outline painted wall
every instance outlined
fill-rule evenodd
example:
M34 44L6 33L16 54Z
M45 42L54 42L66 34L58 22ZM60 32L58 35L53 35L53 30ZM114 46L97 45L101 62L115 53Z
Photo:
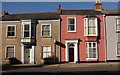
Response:
M44 63L44 61L41 57L42 51L42 46L46 46L50 45L51 47L52 53L51 51L52 55L51 53L52 57L55 53L55 48L54 39L58 41L59 43L60 41L60 22L59 20L55 21L54 20L52 21L48 21L38 22L38 24L36 26L36 32L35 30L36 34L36 38L35 49L35 55L34 59L35 57L35 62L36 64L40 64ZM5 58L5 51L6 45L15 45L15 58L21 62L21 51L22 53L21 47L22 49L21 42L21 22L2 22L2 26L0 26L1 27L3 27L0 29L3 29L2 32L3 33L0 32L1 35L2 34L2 39L3 37L2 42L2 48L0 48L0 50L2 53L1 52L2 58L2 64L9 64L9 60ZM45 38L41 37L41 24L51 24L51 35L53 35L49 38ZM16 37L14 38L7 38L6 35L6 29L7 25L16 25ZM60 60L59 55L60 57L59 53L60 55L60 46L58 45L56 45L56 57L58 60L58 61Z
M79 54L78 52L79 56L79 61L83 62L81 61L87 61L86 58L86 46L85 42L88 40L94 40L98 38L94 37L85 37L84 34L84 16L80 15L73 15L75 16L71 15L73 16L68 15L70 16L65 15L61 15L61 42L64 46L65 44L65 39L80 39L81 41L79 43L79 47L78 45L79 49L78 48L79 52L78 50ZM104 33L103 16L102 16L98 15L100 16L96 16L99 17L100 21L99 32L100 30L99 36L99 40L97 41L98 43L98 60L101 61L105 61L105 45L104 38L105 40ZM76 17L76 32L71 32L73 33L67 32L67 18L69 17ZM65 62L66 59L65 54L65 48L63 47L61 47L61 61L64 62Z
M3 22L2 25L2 30L3 28L2 33L2 61L3 59L2 63L5 64L9 64L8 58L7 60L5 57L5 51L6 45L15 45L15 56L17 60L21 61L21 25L20 24L22 23L18 22ZM16 25L16 37L12 38L7 38L6 35L6 29L7 25Z
M116 33L116 18L120 17L118 16L112 15L110 16L106 16L106 42L107 56L107 60L118 60L119 58L117 56L117 47L118 37L118 33Z
M59 20L55 21L46 21L42 20L44 21L38 22L38 24L36 26L36 41L37 39L35 50L36 50L35 53L35 60L37 64L44 63L44 60L41 58L42 54L42 46L51 46L51 49L52 53L51 51L52 54L50 55L54 56L55 54L55 49L56 51L56 58L57 58L59 62L60 59L59 58L60 54L59 56L60 52L60 46L58 45L56 45L56 50L55 48L54 39L60 42L60 21ZM51 37L47 38L41 37L41 30L42 24L51 24Z

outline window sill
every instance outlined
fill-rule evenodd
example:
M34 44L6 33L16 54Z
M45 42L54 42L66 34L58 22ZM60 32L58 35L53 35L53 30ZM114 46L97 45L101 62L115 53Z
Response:
M12 37L6 37L6 39L14 39L18 38L14 36Z
M92 36L97 37L99 35L85 35L83 36L88 37Z
M72 33L73 32L73 33L77 31L67 31L67 32Z
M42 36L41 38L53 38L51 36L47 37L43 36L45 37Z
M120 55L117 55L117 57L120 57Z
M90 61L88 60L93 61L97 61L97 58L86 58L86 60L87 60Z
M32 39L30 37L26 37L24 38L20 38L23 39Z
M120 33L120 30L116 30L116 33Z

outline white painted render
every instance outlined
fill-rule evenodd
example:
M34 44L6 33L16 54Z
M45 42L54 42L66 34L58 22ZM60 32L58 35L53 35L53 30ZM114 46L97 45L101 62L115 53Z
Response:
M118 37L118 33L116 31L116 18L118 18L118 16L110 15L112 16L106 16L105 19L106 22L105 23L106 37L105 35L106 39L106 59L109 60L118 60L119 57L117 55L117 47Z

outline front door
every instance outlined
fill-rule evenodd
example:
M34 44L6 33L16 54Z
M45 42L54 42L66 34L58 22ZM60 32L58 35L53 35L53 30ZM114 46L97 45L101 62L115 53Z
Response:
M24 49L24 63L26 64L30 63L30 46L25 46Z
M74 48L69 48L69 62L74 62Z

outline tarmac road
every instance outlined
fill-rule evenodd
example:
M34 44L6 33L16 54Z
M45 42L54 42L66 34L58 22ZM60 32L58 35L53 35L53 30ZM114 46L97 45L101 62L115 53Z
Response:
M87 74L91 75L98 74L105 74L114 75L112 74L118 75L118 74L120 75L120 64L118 63L88 63L76 64L71 63L67 64L62 64L58 65L60 64L50 65L44 65L42 66L38 65L40 66L36 65L30 65L32 66L28 65L24 65L26 66L20 65L16 65L12 66L7 68L9 69L5 69L5 66L2 72L2 75L18 75L25 74L33 75L48 74L46 75L50 74L55 75L53 74L57 75L55 74L59 75L64 74L74 75L78 74L80 75L80 74L82 75Z

